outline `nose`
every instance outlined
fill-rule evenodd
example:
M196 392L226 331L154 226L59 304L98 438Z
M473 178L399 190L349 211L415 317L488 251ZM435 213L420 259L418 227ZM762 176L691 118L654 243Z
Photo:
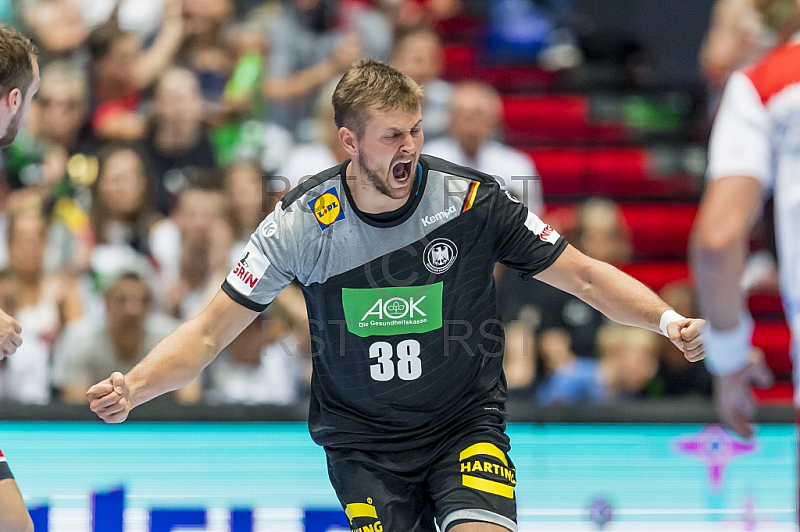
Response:
M400 149L403 153L412 154L415 152L416 145L413 137L410 132L405 132L403 136L403 141Z

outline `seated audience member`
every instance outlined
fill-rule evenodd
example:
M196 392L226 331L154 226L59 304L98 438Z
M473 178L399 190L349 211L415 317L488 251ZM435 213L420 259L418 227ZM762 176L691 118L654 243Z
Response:
M157 207L162 214L169 214L174 207L178 193L198 171L212 171L215 167L213 149L203 125L203 103L198 80L194 73L186 69L172 67L160 77L155 90L155 111L145 153L149 167L155 178Z
M254 231L266 216L265 207L274 208L274 205L265 205L265 201L269 198L262 193L262 171L254 164L242 161L234 164L226 168L224 178L225 190L235 242L232 247L230 264L235 264Z
M290 404L298 399L303 373L302 368L309 361L302 354L298 346L299 340L291 331L291 327L282 314L271 310L261 315L246 328L221 354L208 368L208 383L205 396L208 402L217 403L260 404Z
M152 294L150 286L142 275L134 271L123 271L110 280L103 293L106 312L102 320L85 318L69 325L59 340L53 356L53 368L54 384L60 391L62 401L74 403L85 403L85 391L90 384L112 371L128 371L138 362L159 342L178 326L178 322L170 317L152 311ZM201 396L200 383L196 382L176 392L176 398L186 402L197 402Z
M264 94L270 101L271 120L290 131L300 140L307 141L309 136L305 130L305 123L311 116L319 89L332 80L339 78L344 71L364 54L357 30L343 35L336 29L336 4L328 0L290 0L279 16L272 21L268 30L271 45L264 85Z
M597 345L599 362L602 368L608 368L605 374L610 390L610 397L611 401L642 398L647 395L647 390L656 374L658 366L658 335L654 332L639 328L615 324L603 326L598 333Z
M124 146L110 146L102 150L98 155L98 176L92 187L92 196L91 219L96 242L95 251L106 247L120 249L120 253L127 252L127 249L146 255L149 249L148 241L151 226L158 217L152 210L152 204L148 178L145 165L140 154L132 148ZM101 272L105 269L97 262L93 252L92 267Z
M197 76L202 98L208 108L221 105L224 90L234 68L233 58L229 54L222 36L223 29L233 13L233 3L229 0L185 0L183 9L185 38L175 63L190 70Z
M271 191L277 196L281 197L304 180L326 169L341 163L349 157L339 141L338 128L334 120L334 111L331 99L336 83L327 85L320 93L316 103L316 108L312 131L312 142L298 144L293 147L275 176L270 181Z
M435 32L425 27L418 27L399 34L396 38L392 52L391 65L409 76L421 86L424 92L424 99L422 112L425 141L431 141L445 135L450 120L449 109L453 86L439 78L443 71L443 50L441 40Z
M170 218L164 219L154 227L150 238L151 252L158 271L158 303L160 308L177 317L182 317L198 300L205 287L209 270L210 249L208 244L215 230L222 229L216 233L221 237L226 233L219 225L220 221L224 221L227 213L226 198L222 191L207 181L198 181L180 192L176 208ZM227 261L230 255L226 254L223 260Z
M660 337L658 344L658 355L659 363L657 375L648 391L648 395L655 396L665 396L698 395L710 397L712 393L712 377L706 368L705 364L693 364L687 361L682 355L679 357L674 355L674 347L667 337ZM677 282L664 286L659 292L659 296L679 313L683 315L687 312L694 316L699 314L696 301L696 294L692 285L687 282Z
M152 84L171 63L183 39L182 9L180 0L166 0L161 29L150 46L145 50L141 50L141 39L133 33L121 29L114 20L95 28L90 34L87 41L90 54L90 71L94 104L92 112L92 124L95 134L106 140L129 142L143 139L146 133L146 120L140 113L141 93Z
M23 7L20 12L24 21L39 49L39 58L42 65L57 59L69 59L78 61L78 51L87 38L89 31L89 27L84 19L79 4L74 0L50 0L22 3Z
M496 139L502 120L502 101L496 90L486 83L474 81L457 84L453 91L450 102L450 117L448 136L425 144L422 149L425 153L439 157L460 165L468 166L496 177L504 188L515 194L529 210L537 214L542 214L542 195L540 182L532 160L526 154L505 145ZM423 121L423 132L426 126Z
M16 310L15 317L22 327L28 338L37 339L51 348L56 338L66 324L78 318L83 314L81 298L75 280L63 273L48 274L45 270L44 263L45 251L47 247L48 224L42 213L37 210L25 210L11 213L8 220L8 240L9 258L8 279L16 298Z
M68 63L60 61L51 63L42 70L41 84L33 104L31 115L29 119L30 129L40 139L63 150L69 156L79 153L87 154L96 152L97 145L88 122L88 87L84 71Z
M21 335L23 342L17 349L14 356L0 359L0 399L16 401L21 403L44 404L50 401L50 352L48 346L38 338L29 336L25 330ZM0 275L0 307L9 315L16 316L18 309L18 297L15 284L8 270L1 270Z
M519 319L520 315L531 314L537 317L533 320L543 329L561 328L568 332L572 349L579 357L596 358L595 348L597 329L608 321L602 314L578 298L533 279L525 282L517 275L505 270L498 280L498 300L503 318L506 323ZM610 200L596 198L586 201L578 210L577 222L570 239L572 245L592 258L616 265L626 264L631 254L630 237L623 223L618 206Z
M555 328L539 331L539 344L545 377L536 390L536 400L541 405L555 404L600 403L608 402L612 397L612 378L615 374L611 358L596 360L578 356L571 350L569 334L563 329Z

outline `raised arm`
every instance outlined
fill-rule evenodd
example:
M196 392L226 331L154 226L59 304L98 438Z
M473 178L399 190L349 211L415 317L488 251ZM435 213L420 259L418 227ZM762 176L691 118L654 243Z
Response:
M229 296L220 290L205 310L196 317L186 322L163 340L139 363L126 375L117 372L89 389L86 394L91 409L107 423L120 423L126 419L131 409L160 395L186 386L216 357L218 353L247 327L259 313L248 309L232 300Z
M704 349L700 335L703 320L682 317L676 313L652 291L640 282L612 266L608 264L588 257L569 244L551 266L534 276L539 280L578 297L618 323L640 327L661 333L666 332L671 341L682 351L687 359L694 362L704 358Z

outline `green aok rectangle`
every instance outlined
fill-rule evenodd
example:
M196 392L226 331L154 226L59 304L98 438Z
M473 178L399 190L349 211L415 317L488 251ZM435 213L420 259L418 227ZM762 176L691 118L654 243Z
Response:
M348 331L360 337L379 336L389 336L413 333L423 333L442 328L442 303L443 283L439 282L432 285L360 289L342 288L342 300Z

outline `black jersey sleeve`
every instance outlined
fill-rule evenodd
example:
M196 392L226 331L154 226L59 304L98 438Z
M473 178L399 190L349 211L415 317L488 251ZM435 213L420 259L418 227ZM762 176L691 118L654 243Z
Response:
M273 212L269 214L252 235L239 260L223 283L222 290L235 301L249 309L260 312L264 310L280 291L294 279L298 249L292 224L296 222L297 211L284 210L280 202Z
M556 232L553 228L527 209L509 193L497 187L492 187L493 197L490 222L495 237L494 244L495 260L511 268L520 274L523 278L528 279L547 268L554 262L567 246L567 241Z

